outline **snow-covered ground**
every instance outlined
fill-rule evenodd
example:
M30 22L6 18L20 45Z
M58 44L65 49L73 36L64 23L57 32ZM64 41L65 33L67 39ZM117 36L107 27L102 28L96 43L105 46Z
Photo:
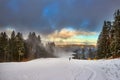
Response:
M34 60L27 62L22 62L16 63L18 62L4 63L0 63L0 80L120 80L120 59L108 60L99 60L95 61L89 60L73 60L73 58L70 62L68 58L49 58L47 59L40 59Z

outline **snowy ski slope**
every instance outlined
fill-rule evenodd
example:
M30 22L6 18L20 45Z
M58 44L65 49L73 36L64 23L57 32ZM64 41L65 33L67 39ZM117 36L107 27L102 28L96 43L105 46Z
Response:
M18 63L16 62L0 63L0 80L120 80L120 59L108 60L95 60L97 61L89 60L76 60L72 59L70 62L68 58L48 58L46 59L38 59L26 62L20 62Z

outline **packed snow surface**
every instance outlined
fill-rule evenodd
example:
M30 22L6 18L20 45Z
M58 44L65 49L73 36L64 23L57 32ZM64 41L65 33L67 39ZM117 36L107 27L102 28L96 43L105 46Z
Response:
M73 59L69 61L69 59L67 58L49 58L45 59L39 59L26 62L16 62L0 63L0 80L120 80L120 59L108 60L75 60Z

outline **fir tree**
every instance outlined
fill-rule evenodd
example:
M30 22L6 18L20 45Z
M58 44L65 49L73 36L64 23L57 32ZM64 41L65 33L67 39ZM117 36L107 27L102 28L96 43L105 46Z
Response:
M120 11L118 10L117 10L114 23L113 26L113 28L112 28L114 31L114 36L113 34L114 37L112 39L111 46L111 50L113 57L117 57L120 56Z
M38 42L41 43L41 38L39 34L38 37Z
M81 55L82 53L81 58L84 59L85 59L85 48L82 48L82 52Z
M4 49L3 46L4 48L3 41L3 32L1 32L0 35L0 61L3 61L4 59Z
M9 43L7 34L4 32L2 32L0 36L0 51L1 59L4 61L8 61L9 57Z
M4 54L4 61L8 61L9 59L9 43L7 34L4 32L3 35L3 42L4 46L3 44Z
M21 61L24 57L25 51L24 41L21 33L18 32L16 36L16 53L17 61Z
M108 57L108 55L110 52L110 46L109 37L109 33L111 25L110 22L108 22L104 21L104 23L102 31L98 39L98 44L97 42L98 46L98 56L97 54L98 58L104 58Z
M15 61L16 48L15 50L16 47L15 44L16 46L15 39L15 35L16 37L15 32L14 30L11 34L11 36L9 41L10 49L9 47L10 51L10 59L11 61Z
M93 56L92 49L90 47L88 50L89 54L89 58L91 58L92 60Z

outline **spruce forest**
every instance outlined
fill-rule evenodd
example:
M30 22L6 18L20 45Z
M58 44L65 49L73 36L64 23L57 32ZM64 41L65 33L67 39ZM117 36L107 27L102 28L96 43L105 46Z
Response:
M8 36L6 33L7 32L1 32L0 35L0 62L20 61L25 61L38 58L43 57L43 58L48 57L53 57L53 47L55 46L53 42L50 43L50 42L46 44L47 48L44 47L41 41L41 39L40 35L36 36L35 32L31 33L31 31L28 36L28 39L24 40L22 34L23 33L17 32L19 33L15 34L15 31L13 31L10 38Z
M113 58L120 57L120 10L117 10L114 14L114 21L113 22L109 21L104 21L103 28L99 36L97 44L98 46L97 52L97 56L99 59L104 58Z

